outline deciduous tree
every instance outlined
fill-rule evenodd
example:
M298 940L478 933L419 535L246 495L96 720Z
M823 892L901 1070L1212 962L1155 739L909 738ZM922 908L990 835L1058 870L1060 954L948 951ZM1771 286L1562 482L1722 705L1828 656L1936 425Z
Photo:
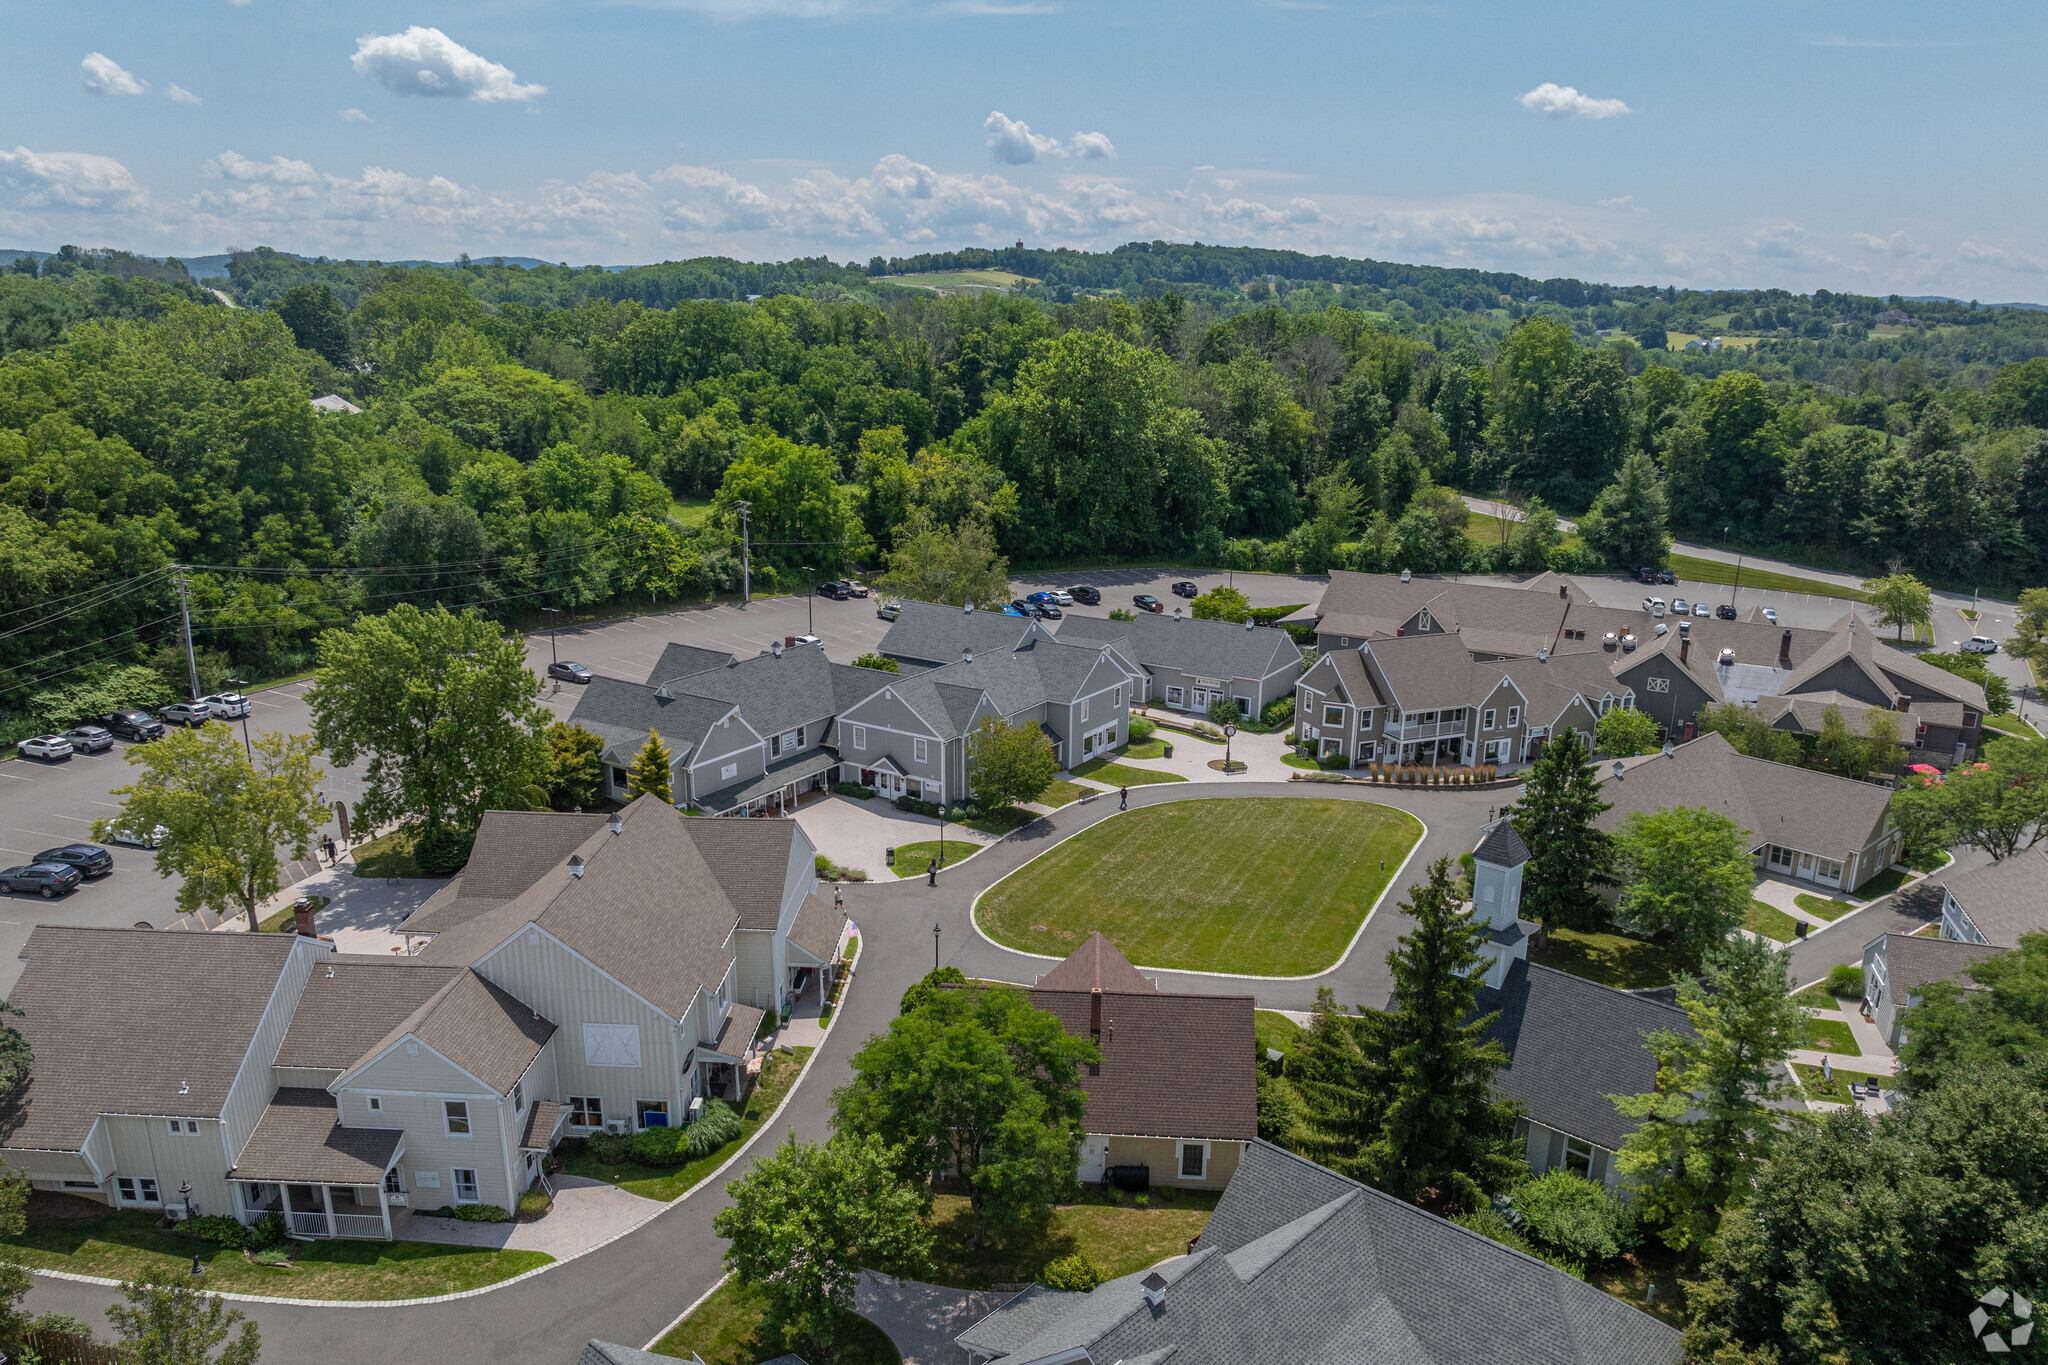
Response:
M998 553L993 532L985 523L969 518L950 529L933 524L921 508L895 533L896 547L887 554L885 571L874 581L884 591L908 599L984 609L999 608L1010 599L1007 559Z
M1892 797L1893 819L1907 835L1908 844L1924 849L1962 844L1980 848L1997 862L2040 841L2048 832L2048 740L2007 739L1992 747L1986 759L1948 774L1945 779L1905 784Z
M1194 618L1239 622L1250 619L1251 607L1245 595L1232 587L1220 585L1196 597L1189 607Z
M1977 961L1953 978L1930 982L1915 988L1920 999L1911 1008L1911 1025L1899 1050L1901 1088L1914 1095L1936 1087L1957 1071L1986 1062L2020 1063L2030 1056L2048 1055L2048 933L2037 931L2021 935L2017 949Z
M260 1355L260 1334L256 1324L220 1297L168 1280L122 1284L123 1302L105 1310L121 1340L121 1358L137 1365L256 1365Z
M1927 624L1931 618L1931 589L1911 574L1899 572L1865 581L1861 589L1869 595L1870 602L1878 611L1879 625L1895 625L1902 640L1905 626Z
M1614 841L1622 888L1616 907L1616 921L1641 935L1669 932L1688 960L1698 961L1740 924L1756 882L1747 832L1716 811L1681 806L1653 813L1631 812L1624 821Z
M1596 727L1596 750L1601 757L1622 758L1650 753L1657 748L1658 723L1645 712L1617 707L1599 717Z
M1050 741L1035 723L1028 721L1014 725L997 716L985 716L968 736L966 748L968 780L978 803L985 807L1003 807L1035 800L1056 777L1058 766Z

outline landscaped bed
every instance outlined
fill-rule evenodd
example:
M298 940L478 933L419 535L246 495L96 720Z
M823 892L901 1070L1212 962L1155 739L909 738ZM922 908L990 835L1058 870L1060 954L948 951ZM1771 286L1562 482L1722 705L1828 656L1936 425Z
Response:
M1634 989L1668 985L1683 965L1672 943L1637 938L1610 925L1598 931L1579 931L1561 928L1546 929L1541 946L1531 945L1531 961L1621 989Z
M699 1159L670 1166L650 1167L631 1162L612 1164L596 1162L583 1139L572 1139L561 1144L562 1169L568 1174L606 1181L628 1192L662 1202L673 1200L699 1183L737 1151L777 1107L794 1082L813 1049L800 1047L771 1055L741 1114L741 1133L737 1138Z
M1132 961L1149 966L1264 975L1306 975L1335 963L1421 833L1420 823L1405 813L1375 804L1334 798L1189 799L1142 808L1090 827L998 883L982 896L976 912L980 927L997 941L1020 950L1062 958L1099 929Z
M1852 1081L1878 1085L1880 1089L1893 1087L1895 1078L1846 1070L1841 1068L1832 1068L1832 1083L1823 1080L1821 1067L1796 1062L1793 1068L1808 1099L1848 1104L1855 1104L1855 1097L1849 1088Z
M245 1294L341 1300L373 1300L430 1297L491 1285L553 1261L543 1252L484 1249L439 1243L336 1240L303 1244L289 1267L253 1265L242 1252L156 1228L154 1215L123 1211L102 1218L35 1222L19 1237L0 1239L5 1258L33 1267L127 1281L158 1277L185 1283L194 1280L189 1271L195 1247L206 1272L197 1282L202 1288Z
M1094 759L1071 770L1074 776L1115 787L1187 781L1184 776L1169 771L1137 768L1105 759Z

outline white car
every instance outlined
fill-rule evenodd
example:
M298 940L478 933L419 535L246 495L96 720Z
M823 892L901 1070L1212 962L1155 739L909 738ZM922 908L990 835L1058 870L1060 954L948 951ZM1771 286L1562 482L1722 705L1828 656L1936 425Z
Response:
M1642 609L1654 617L1661 618L1665 616L1667 611L1667 604L1663 598L1651 596L1643 600Z
M1968 653L1986 655L1995 653L1999 650L1997 642L1989 637L1974 635L1964 642L1962 648Z
M813 646L822 644L821 638L811 634L795 636L795 643L800 646Z
M122 845L151 849L157 848L169 834L168 828L156 824L146 833L132 827L117 824L110 829L109 836L112 842Z
M1064 607L1073 605L1074 600L1070 592L1058 589L1051 589L1049 595L1055 604Z
M18 741L17 749L24 755L54 762L71 757L75 751L72 743L61 734L47 734Z
M1774 625L1778 623L1778 616L1774 608L1769 607L1765 607L1762 613L1765 619L1770 623Z
M245 695L232 692L207 695L202 700L207 703L213 716L229 719L237 719L250 715L251 703Z
M1701 618L1709 618L1713 615L1710 607L1704 602L1694 601L1692 615Z

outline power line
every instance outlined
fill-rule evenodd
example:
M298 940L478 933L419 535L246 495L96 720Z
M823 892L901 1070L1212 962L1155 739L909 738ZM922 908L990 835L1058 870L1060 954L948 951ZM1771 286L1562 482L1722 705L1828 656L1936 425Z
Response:
M92 595L131 584L138 584L159 576L166 572L163 567L148 573L110 584L104 583L55 599L0 613L0 620L31 611L41 610L56 606L82 596Z
M0 641L37 629L68 617L99 608L133 595L142 590L140 586L104 590L99 597L0 633Z

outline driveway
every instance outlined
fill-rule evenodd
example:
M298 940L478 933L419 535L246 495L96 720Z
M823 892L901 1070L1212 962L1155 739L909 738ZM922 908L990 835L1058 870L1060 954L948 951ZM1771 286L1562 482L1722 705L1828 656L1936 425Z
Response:
M560 1260L578 1256L660 1213L664 1205L599 1180L563 1174L552 1178L557 1190L554 1205L543 1217L531 1222L481 1223L437 1217L415 1210L394 1230L401 1239L496 1249L541 1251Z
M901 811L882 798L864 800L835 794L802 807L794 818L821 853L838 866L865 871L871 881L896 881L896 873L889 868L886 855L888 848L938 839L936 820ZM984 844L992 842L991 837L949 822L945 838ZM905 876L923 875L923 866L906 870Z

